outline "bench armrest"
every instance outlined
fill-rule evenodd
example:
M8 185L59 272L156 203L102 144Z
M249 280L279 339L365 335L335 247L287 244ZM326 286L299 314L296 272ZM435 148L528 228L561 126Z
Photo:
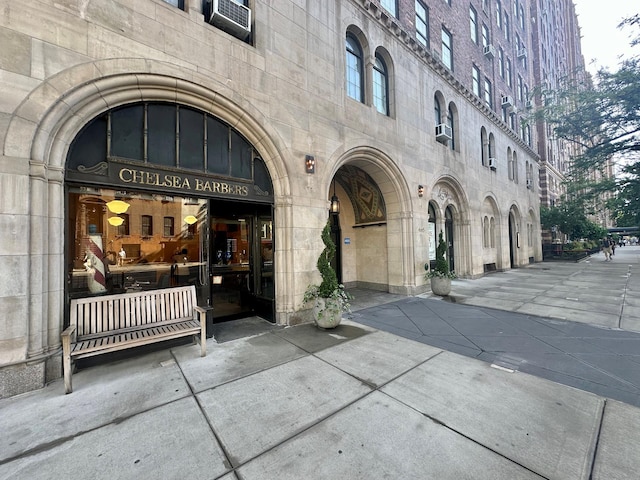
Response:
M62 333L61 335L63 343L65 338L70 338L72 342L75 341L76 325L71 325L65 329Z
M197 314L200 324L201 331L200 335L201 351L201 355L202 357L206 356L206 314L208 309L195 305L194 309Z

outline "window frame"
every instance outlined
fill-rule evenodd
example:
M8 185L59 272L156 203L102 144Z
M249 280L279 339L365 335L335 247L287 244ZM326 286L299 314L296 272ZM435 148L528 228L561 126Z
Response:
M416 6L415 10L416 12L416 37L418 41L426 47L429 48L430 43L429 38L429 8L420 0L416 0L415 4ZM419 14L418 10L418 6L422 8L424 12L424 18ZM417 27L420 25L424 25L424 33Z
M479 40L478 31L478 16L477 12L471 4L469 7L470 23L470 34L472 42L477 45Z
M390 13L391 13L396 19L398 15L397 8L397 1L395 0L380 0L380 4L386 11Z
M453 57L453 36L449 30L442 26L441 31L441 59L443 64L452 71L454 70ZM447 54L445 57L445 48L446 47ZM444 59L448 56L448 62ZM444 40L448 40L448 45Z
M140 230L142 237L148 237L153 236L153 215L141 215L141 219Z
M352 32L347 32L345 39L345 79L347 96L361 103L365 103L364 92L364 56L362 47L356 36ZM355 60L355 65L351 65L350 59ZM352 94L352 89L358 90ZM357 78L357 82L352 81Z
M373 65L372 78L373 105L378 112L386 116L390 116L389 99L389 79L388 68L385 61L379 53L376 53ZM381 91L382 95L377 94Z

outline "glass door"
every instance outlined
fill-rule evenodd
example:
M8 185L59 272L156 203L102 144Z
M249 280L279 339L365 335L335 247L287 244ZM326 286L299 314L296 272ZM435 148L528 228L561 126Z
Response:
M210 253L211 301L214 321L222 321L256 315L273 322L274 285L273 278L273 224L269 206L260 206L229 202L212 201L210 220Z

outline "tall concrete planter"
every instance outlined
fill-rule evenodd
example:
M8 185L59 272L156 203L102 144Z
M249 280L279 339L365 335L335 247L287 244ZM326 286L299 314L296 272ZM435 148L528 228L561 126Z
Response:
M442 296L446 296L450 294L451 290L451 280L450 278L434 276L430 278L431 290L435 295Z
M313 310L314 314L314 320L317 327L323 329L331 329L337 327L340 323L342 318L343 308L341 302L333 298L319 298L316 299Z

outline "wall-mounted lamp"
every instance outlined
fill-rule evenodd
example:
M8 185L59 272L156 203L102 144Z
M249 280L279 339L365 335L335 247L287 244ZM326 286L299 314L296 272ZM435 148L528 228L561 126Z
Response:
M422 185L418 185L418 191L417 189L418 195L421 199L422 198L424 193L424 187Z
M332 198L331 196L330 213L332 215L338 215L340 212L340 203L338 198L336 194L335 180L335 178L333 182L334 192Z
M306 155L305 158L305 169L307 174L314 174L315 172L315 159L314 157L310 155Z

